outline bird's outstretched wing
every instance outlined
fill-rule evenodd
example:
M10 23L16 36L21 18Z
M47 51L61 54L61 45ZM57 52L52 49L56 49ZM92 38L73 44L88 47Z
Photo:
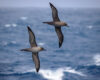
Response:
M59 49L62 45L64 37L62 31L61 32L61 27L55 27L55 30L57 34L59 41Z
M60 20L58 16L58 12L56 8L53 4L49 3L51 7L52 11L53 22L54 21L60 21Z
M37 46L36 39L35 41L35 36L30 27L28 25L27 29L28 27L29 36L29 40L31 47L33 47Z
M40 68L40 62L39 58L38 53L32 53L32 58L35 64L36 71L38 72Z
M36 47L37 46L34 33L32 31L28 25L27 29L28 27L29 36L29 40L31 47ZM38 53L32 53L32 58L35 64L36 71L38 72L40 67L40 62L39 58Z

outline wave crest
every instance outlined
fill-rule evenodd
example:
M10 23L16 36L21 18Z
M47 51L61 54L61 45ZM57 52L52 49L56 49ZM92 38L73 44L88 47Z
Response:
M64 76L64 72L67 72L81 76L85 76L82 72L76 71L76 70L69 67L64 67L66 68L59 68L55 70L49 70L51 69L44 70L46 69L40 69L39 73L37 74L42 75L43 78L50 80L62 80ZM21 68L22 72L20 70L16 70L13 72L7 72L9 73L5 72L7 73L2 73L2 75L16 75L14 74L19 75L23 74L22 75L24 74L35 73L36 73L36 70L35 69L25 70L27 69L22 69Z
M100 54L98 54L93 57L93 58L96 66L100 66Z
M59 68L56 70L40 70L40 72L39 73L45 78L49 80L62 80L64 75L64 72L67 72L75 74L82 76L86 76L81 72L77 71L76 70L69 67L65 67L67 68Z

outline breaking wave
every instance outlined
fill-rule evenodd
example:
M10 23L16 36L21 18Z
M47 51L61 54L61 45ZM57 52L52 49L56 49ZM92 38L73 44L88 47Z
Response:
M96 66L100 66L100 54L98 54L93 57L93 58Z
M47 69L48 70L42 69L41 68L38 74L42 76L44 78L50 80L62 80L64 76L64 72L66 72L74 74L81 76L85 76L82 72L76 71L76 70L69 67L64 67L66 68L59 68L55 70ZM25 74L32 73L36 73L36 70L34 69L27 70L25 69L26 70L22 69L22 71L18 70L15 70L15 72L10 72L6 73L8 72L4 73L1 73L1 75L12 75L15 74L13 75L17 74L15 75Z

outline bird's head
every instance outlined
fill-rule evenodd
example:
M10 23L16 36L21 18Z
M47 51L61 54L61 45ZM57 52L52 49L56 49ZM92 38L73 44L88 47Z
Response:
M69 27L67 23L63 22L64 26Z
M43 47L39 49L41 50L39 51L46 51L46 48L45 50Z

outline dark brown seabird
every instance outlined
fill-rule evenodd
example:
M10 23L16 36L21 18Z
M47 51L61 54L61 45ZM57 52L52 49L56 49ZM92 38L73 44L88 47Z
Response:
M35 41L35 36L31 29L29 28L31 27L27 27L28 29L29 36L29 40L31 47L31 48L20 49L22 50L20 51L25 51L32 52L32 58L35 64L36 71L38 72L40 68L40 62L38 54L38 52L45 50L43 47L41 47L37 46L36 39Z
M58 36L59 42L59 49L62 45L64 37L62 32L61 29L62 26L66 26L69 27L67 24L67 23L60 21L59 17L58 16L58 12L56 8L53 4L49 3L51 7L52 11L52 13L53 21L49 22L42 22L50 25L54 25L55 26L55 30Z

